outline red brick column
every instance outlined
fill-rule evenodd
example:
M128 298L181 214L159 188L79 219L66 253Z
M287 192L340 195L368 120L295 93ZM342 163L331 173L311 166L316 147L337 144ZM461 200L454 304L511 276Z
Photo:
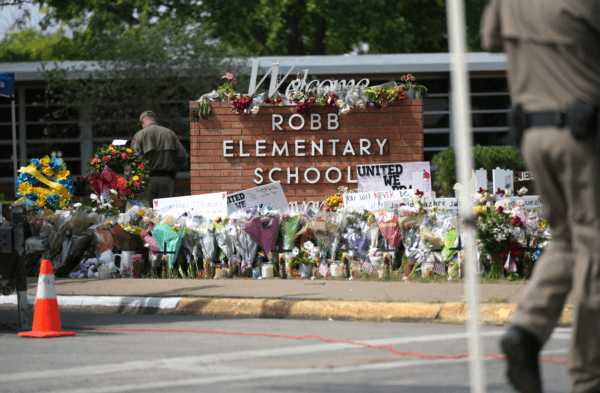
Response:
M310 115L305 115L305 126L299 130L292 129L288 124L288 118L294 113L295 107L282 107L262 106L257 116L247 115L243 117L232 113L230 104L226 102L211 102L212 114L206 119L197 119L198 102L190 102L191 168L191 194L201 194L222 191L233 192L269 183L269 171L273 168L281 168L281 172L274 172L273 180L280 180L289 201L321 200L336 193L340 185L357 189L357 183L348 183L347 167L351 167L351 180L356 180L356 165L376 163L393 163L423 161L423 100L404 100L392 104L385 108L368 108L362 111L355 108L348 114L339 116L339 128L333 130L327 129L327 113L338 113L337 107L317 111L321 118L321 129L311 130ZM331 167L338 167L344 176L336 184L326 181L325 172ZM312 185L304 180L304 172L312 166L320 171L320 181ZM279 147L287 140L290 156L271 156L274 141ZM359 155L359 139L369 139L372 143L370 149L371 155ZM311 155L311 141L319 142L323 140L324 155ZM272 114L281 114L284 118L281 130L272 130ZM266 157L256 157L256 140L264 140ZM305 140L304 156L295 156L295 140ZM223 142L233 140L232 149L228 150L234 157L224 157ZM352 143L356 155L342 155L348 140ZM288 185L287 168L294 174L295 168L299 168L298 185L292 177ZM263 183L255 184L255 168L262 168ZM335 156L329 139L339 139ZM387 141L381 155L376 139ZM312 171L308 173L309 179L316 179L316 173ZM339 175L333 170L330 176L334 181ZM250 157L240 157L240 140L243 144L242 154ZM295 118L293 125L298 127L300 120Z

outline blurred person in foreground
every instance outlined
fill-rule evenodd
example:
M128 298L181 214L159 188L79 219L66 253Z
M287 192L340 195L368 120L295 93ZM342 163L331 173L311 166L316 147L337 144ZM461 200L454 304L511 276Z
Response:
M189 156L176 134L172 130L158 125L156 115L151 111L144 111L140 116L140 121L143 129L137 132L134 136L132 146L138 154L143 155L148 161L148 168L151 172L149 183L145 196L151 206L153 199L174 197L174 184L177 170L182 169Z
M535 267L531 280L523 291L513 323L501 340L501 346L508 359L508 379L520 392L542 392L538 363L538 355L561 315L566 298L570 292L574 308L573 332L570 344L568 369L572 376L572 392L600 392L600 161L598 131L598 119L600 100L600 0L490 0L483 14L482 27L482 45L490 52L506 52L508 59L508 79L513 105L509 114L511 133L517 146L521 146L526 165L535 176L534 185L541 197L551 230L552 239Z

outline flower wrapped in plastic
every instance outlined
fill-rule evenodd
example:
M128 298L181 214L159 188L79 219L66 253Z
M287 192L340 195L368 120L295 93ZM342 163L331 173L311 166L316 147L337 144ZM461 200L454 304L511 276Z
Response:
M215 262L217 255L216 242L216 238L214 232L214 227L212 221L205 221L202 223L201 234L201 247L203 255L203 259L204 277L213 277L213 271L215 267Z
M176 231L173 227L166 225L157 225L152 232L152 236L155 240L157 245L161 252L167 251L166 255L168 258L168 265L169 269L172 269L177 258L181 246L183 233ZM165 243L166 245L166 251L165 248Z
M294 246L295 241L295 237L298 232L303 224L303 216L296 211L289 209L282 217L280 223L280 231L283 237L283 249L291 250Z
M267 210L262 211L254 210L249 217L243 229L255 241L261 246L267 255L269 254L274 247L276 242L279 229L280 215L277 211Z
M248 269L251 269L258 250L258 243L244 230L249 218L244 210L233 214L230 218L231 221L233 219L236 224L238 224L237 237L234 238L236 250L238 250L241 256L242 260L240 267L241 274L245 274Z
M253 97L250 106L246 109L244 113L248 113L252 115L252 116L256 116L259 112L261 107L264 102L265 93L261 93Z
M215 223L215 234L219 248L224 252L229 264L233 263L235 252L235 242L228 227L228 219Z
M201 220L197 217L187 217L186 224L182 229L182 242L181 249L185 256L187 263L187 275L190 277L196 277L195 273L199 273L201 269L198 263L199 259L202 254L201 245L201 238L200 233L201 229Z

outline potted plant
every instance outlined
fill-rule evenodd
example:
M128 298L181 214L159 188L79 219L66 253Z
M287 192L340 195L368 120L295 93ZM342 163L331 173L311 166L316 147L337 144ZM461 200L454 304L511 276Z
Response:
M237 81L233 74L227 72L221 79L227 79L225 83L216 90L219 95L219 99L223 101L231 101L238 92L234 87L237 83Z
M408 99L415 99L415 98L419 99L423 98L427 96L427 91L428 91L426 87L415 82L414 84L415 78L412 74L408 74L401 77L401 82L403 82L402 86L406 92Z
M314 262L312 259L308 258L308 253L306 250L302 250L290 260L290 266L299 266L301 273L301 278L307 278L311 276L312 266Z

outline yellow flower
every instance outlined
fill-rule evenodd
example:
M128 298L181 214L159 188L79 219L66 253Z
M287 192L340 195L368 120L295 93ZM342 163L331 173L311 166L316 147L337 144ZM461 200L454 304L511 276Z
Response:
M544 228L547 226L547 219L546 221L545 219L541 221L541 227Z
M99 169L100 167L100 165L96 165L96 168Z
M139 210L138 212L138 216L143 217L145 213L145 211L143 210Z
M63 180L67 178L70 174L70 171L66 170L60 170L57 174L56 176L57 180Z
M132 179L134 181L138 181L139 179L140 178L136 175L137 176L133 176Z
M132 149L128 148L126 150L127 153L132 153Z
M109 146L109 150L113 150L115 149L111 146Z
M32 186L31 184L25 183L21 183L18 188L18 192L23 195L25 195L31 192L33 187Z
M50 158L47 156L46 156L40 160L40 161L42 165L42 166L46 167L48 166L50 162Z
M46 202L46 198L44 196L40 196L38 200L36 201L36 205L39 209L40 208L44 207Z
M44 175L49 176L50 176L54 175L54 171L50 167L46 166L44 166L41 171Z

